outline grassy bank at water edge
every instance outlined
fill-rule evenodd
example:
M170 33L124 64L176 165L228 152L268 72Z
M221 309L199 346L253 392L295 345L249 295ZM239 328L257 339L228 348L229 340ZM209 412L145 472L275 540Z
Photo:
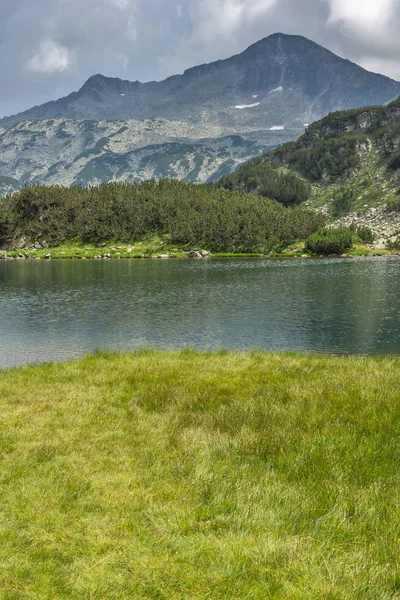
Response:
M112 355L100 354L67 364L35 366L0 372L0 597L5 600L257 599L391 599L400 597L400 466L400 358L344 358L292 355L271 355L260 352L207 354L142 351L135 354Z
M207 257L222 258L242 258L263 257L286 258L313 257L319 256L306 249L304 241L299 241L288 245L284 244L276 246L272 249L267 249L257 252L210 252L202 246L198 246L191 249L187 247L180 247L171 243L167 236L158 236L147 239L134 241L130 244L114 242L105 243L100 246L81 243L69 243L54 247L38 248L28 248L9 250L0 250L0 259L51 259L55 260L64 259L131 259L154 258L187 258L192 255L193 250L197 252L206 250ZM347 250L345 256L352 257L379 255L383 256L398 255L400 250L376 249L373 245L355 244Z

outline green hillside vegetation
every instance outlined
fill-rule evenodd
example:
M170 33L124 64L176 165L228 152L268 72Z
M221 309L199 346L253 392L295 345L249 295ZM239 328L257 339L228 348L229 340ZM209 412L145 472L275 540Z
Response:
M310 251L316 254L328 255L333 254L339 255L351 248L353 244L353 235L349 228L340 227L333 229L324 229L314 233L309 236L306 241L305 248Z
M218 183L218 187L229 190L235 191L256 193L262 196L272 198L287 206L291 206L299 204L305 201L310 197L311 191L311 184L290 171L279 169L277 164L263 164L256 160L252 160L238 171L221 179Z
M395 599L400 594L399 413L400 361L396 358L346 358L265 354L261 352L205 354L142 351L136 354L102 354L67 364L37 366L0 372L0 596L6 600L46 600L235 599L352 600Z
M221 182L224 188L260 194L271 185L272 189L280 174L283 183L290 176L301 181L305 190L311 185L311 191L306 198L304 193L296 190L296 203L307 201L308 205L316 207L329 203L331 216L337 218L351 211L383 203L396 204L400 198L400 99L384 107L371 107L334 113L317 122L313 123L297 141L288 143L260 157L254 159L233 174L224 178ZM279 195L273 196L285 203L284 193L281 199Z
M112 183L86 189L81 187L67 188L58 186L46 187L42 186L26 187L17 194L8 196L0 201L0 245L13 249L21 239L26 240L26 246L38 243L48 246L56 246L73 241L96 244L112 240L129 242L156 235L167 235L172 243L181 247L201 246L212 251L248 252L269 249L278 244L288 244L298 239L304 239L324 225L324 217L304 208L287 208L272 199L218 189L213 186L204 186L164 180L159 182L151 181L140 184L122 184Z

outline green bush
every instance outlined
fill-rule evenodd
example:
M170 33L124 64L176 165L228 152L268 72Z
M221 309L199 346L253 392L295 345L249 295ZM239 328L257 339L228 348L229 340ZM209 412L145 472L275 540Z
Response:
M14 227L15 217L9 198L0 199L0 246L6 243L10 237Z
M312 234L307 238L305 247L308 250L316 254L329 255L334 254L339 255L351 248L353 241L352 233L349 228L340 227L338 228L323 229Z
M164 180L157 182L153 180L138 184L111 183L86 189L80 187L66 188L59 186L46 187L42 186L26 187L20 192L0 201L0 237L11 245L19 238L23 236L32 243L45 240L48 245L56 246L69 240L79 240L92 243L115 240L127 242L157 234L170 234L172 242L185 246L203 245L213 251L257 251L270 248L279 243L290 243L299 237L308 235L325 225L325 219L312 211L301 208L290 209L275 201L268 198L219 189L213 186L204 186Z
M391 158L388 164L388 168L393 171L400 169L400 154L397 154Z
M386 208L387 211L390 212L400 212L400 196L398 197L388 201Z
M357 144L358 138L353 136L343 137L337 138L330 138L321 140L316 142L309 148L305 148L298 151L289 157L289 166L297 171L309 180L317 182L327 178L336 180L348 175L349 172L359 167L360 160L357 151Z
M353 206L354 196L353 192L350 187L341 187L336 193L333 199L331 206L331 212L332 216L336 217L340 217L346 215L352 210Z
M360 241L368 244L372 244L373 243L375 239L375 235L373 231L369 228L366 226L359 225L356 229L356 235L359 239Z
M301 207L295 207L291 209L291 227L292 237L297 240L303 240L310 236L314 232L324 227L326 220L322 214L314 211L305 210Z
M398 236L398 237L391 241L388 241L386 245L387 249L390 250L395 251L399 251L400 249L400 236Z
M305 201L310 197L311 191L311 187L310 183L300 178L297 174L277 168L277 165L265 162L260 162L258 158L249 162L236 172L221 179L217 187L233 191L253 193L276 200L286 206L293 206L301 203Z

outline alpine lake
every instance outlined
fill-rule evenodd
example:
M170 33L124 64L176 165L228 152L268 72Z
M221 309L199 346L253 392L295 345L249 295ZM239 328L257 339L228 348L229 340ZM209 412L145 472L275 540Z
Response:
M348 355L400 355L400 259L390 258L314 259L300 260L288 259L131 260L91 261L73 260L43 261L0 261L0 369L30 363L74 359L96 350L118 351L146 347L174 349L188 347L198 350L239 349L257 349Z

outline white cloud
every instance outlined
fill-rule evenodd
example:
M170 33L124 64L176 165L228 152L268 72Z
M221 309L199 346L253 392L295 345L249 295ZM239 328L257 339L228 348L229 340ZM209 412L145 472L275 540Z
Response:
M214 39L226 38L233 35L240 30L249 25L262 15L266 13L278 0L197 0L191 5L189 13L192 21L194 33L192 39L195 41L201 41L207 43Z
M129 5L129 0L111 0L111 3L117 7L117 8L122 9L122 10L127 8Z
M275 0L251 0L243 3L246 7L247 15L252 19L256 18L261 15L265 14L271 7L275 2Z
M330 7L330 14L327 25L342 35L342 43L344 50L344 54L354 54L351 58L369 70L384 73L398 78L400 73L400 65L397 57L400 51L399 23L396 18L397 0L328 0Z
M57 72L61 72L66 70L72 65L72 55L69 50L53 41L48 39L41 42L39 50L35 55L26 62L26 68L31 71L38 73L50 75Z
M137 33L136 23L132 15L128 19L126 27L127 36L131 41L135 41L137 37Z
M400 80L400 63L398 60L388 59L375 58L371 57L372 58L367 58L360 61L363 67L372 72L384 74L398 81Z
M116 56L116 57L120 62L124 71L127 71L129 64L129 57L125 54L121 53L117 53Z
M387 23L393 6L392 0L330 0L331 13L330 16L330 22L333 23L341 22L355 25L358 27L378 27Z

